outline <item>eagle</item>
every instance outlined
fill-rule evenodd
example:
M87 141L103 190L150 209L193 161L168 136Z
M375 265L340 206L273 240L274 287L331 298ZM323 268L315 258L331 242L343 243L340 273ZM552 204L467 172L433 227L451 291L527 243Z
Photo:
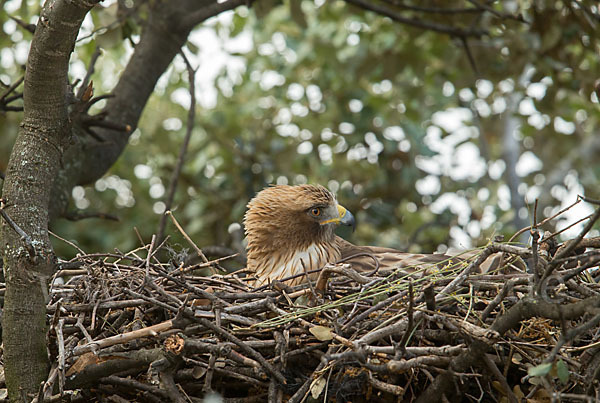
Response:
M334 231L338 225L355 226L355 220L353 214L338 203L334 195L322 185L303 184L294 186L286 185L279 185L268 187L259 192L248 204L244 220L245 231L247 242L247 268L256 278L254 286L259 287L270 283L275 280L282 281L291 286L297 285L318 277L318 270L331 263L358 255L363 257L352 260L352 267L361 270L373 269L374 263L370 256L377 258L379 267L386 269L408 268L417 265L431 265L447 261L448 256L441 254L418 254L401 252L394 249L371 246L357 246L336 235Z

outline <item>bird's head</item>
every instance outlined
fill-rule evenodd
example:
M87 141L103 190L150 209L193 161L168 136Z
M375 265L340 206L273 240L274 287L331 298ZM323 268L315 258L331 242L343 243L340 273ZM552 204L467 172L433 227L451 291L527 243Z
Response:
M330 191L319 185L301 185L295 186L279 185L266 188L257 194L248 204L248 208L244 220L249 251L256 247L277 249L282 248L301 248L316 243L333 241L335 227L340 224L355 227L355 221L353 215L338 203Z

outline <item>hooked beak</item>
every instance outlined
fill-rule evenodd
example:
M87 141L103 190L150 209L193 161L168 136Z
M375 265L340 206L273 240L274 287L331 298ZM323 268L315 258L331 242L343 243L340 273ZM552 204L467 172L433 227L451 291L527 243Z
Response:
M339 217L327 220L320 223L322 225L330 223L340 224L342 225L351 226L354 232L356 226L354 217L351 212L342 206L337 204L338 214L339 212Z
M352 213L339 204L338 206L337 206L340 218L340 224L348 226L351 226L353 231L354 231L356 226L355 219Z

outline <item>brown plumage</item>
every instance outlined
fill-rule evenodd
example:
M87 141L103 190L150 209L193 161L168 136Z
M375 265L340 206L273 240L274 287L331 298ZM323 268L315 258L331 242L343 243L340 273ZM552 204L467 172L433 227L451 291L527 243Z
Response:
M405 268L417 265L432 265L448 259L445 255L425 255L400 252L394 249L366 246L357 246L335 235L334 231L338 224L355 226L354 218L351 213L339 205L331 192L319 185L301 185L295 186L279 185L266 188L257 194L249 203L244 219L247 241L247 268L257 276L256 286L264 285L274 280L282 280L288 277L306 273L316 269L321 269L326 263L334 263L343 258L362 253L374 255L378 259L380 268L387 269ZM353 267L360 270L371 270L374 266L373 258L363 256L352 260ZM296 285L306 281L306 275L301 275L285 282L289 285ZM319 273L308 276L315 279Z

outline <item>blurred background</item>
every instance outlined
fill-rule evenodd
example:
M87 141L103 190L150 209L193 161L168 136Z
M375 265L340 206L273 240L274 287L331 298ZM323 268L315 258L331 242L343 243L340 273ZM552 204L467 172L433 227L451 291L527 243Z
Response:
M574 202L579 193L598 200L600 167L599 108L593 82L600 77L598 33L600 14L596 1L384 1L371 3L391 6L414 24L403 23L343 1L305 0L264 0L216 16L194 30L184 50L196 72L196 120L172 212L199 247L222 246L237 251L243 249L242 219L248 199L268 184L320 183L336 193L339 201L357 216L357 232L340 234L355 243L387 246L414 252L444 251L449 247L468 248L483 245L496 235L509 235L532 222L533 204L539 198L538 221ZM126 252L140 245L134 227L148 243L165 208L166 191L186 129L190 97L186 66L179 55L161 78L123 155L103 178L72 190L72 210L117 215L121 222L98 219L53 222L52 230L89 253L117 249ZM145 1L104 1L86 18L70 66L71 80L82 79L97 45L103 48L92 76L96 95L110 93L139 39L140 22L144 17ZM22 76L31 37L10 15L25 23L36 23L41 1L7 0L0 7L0 91ZM0 113L0 171L4 172L23 112ZM593 212L591 205L581 203L543 228L554 232ZM431 25L483 30L462 37L415 25L425 22ZM64 259L75 255L76 249L54 238L57 254ZM190 247L169 222L167 230L176 249ZM572 237L582 226L575 226L562 235ZM138 10L123 17L123 8Z

